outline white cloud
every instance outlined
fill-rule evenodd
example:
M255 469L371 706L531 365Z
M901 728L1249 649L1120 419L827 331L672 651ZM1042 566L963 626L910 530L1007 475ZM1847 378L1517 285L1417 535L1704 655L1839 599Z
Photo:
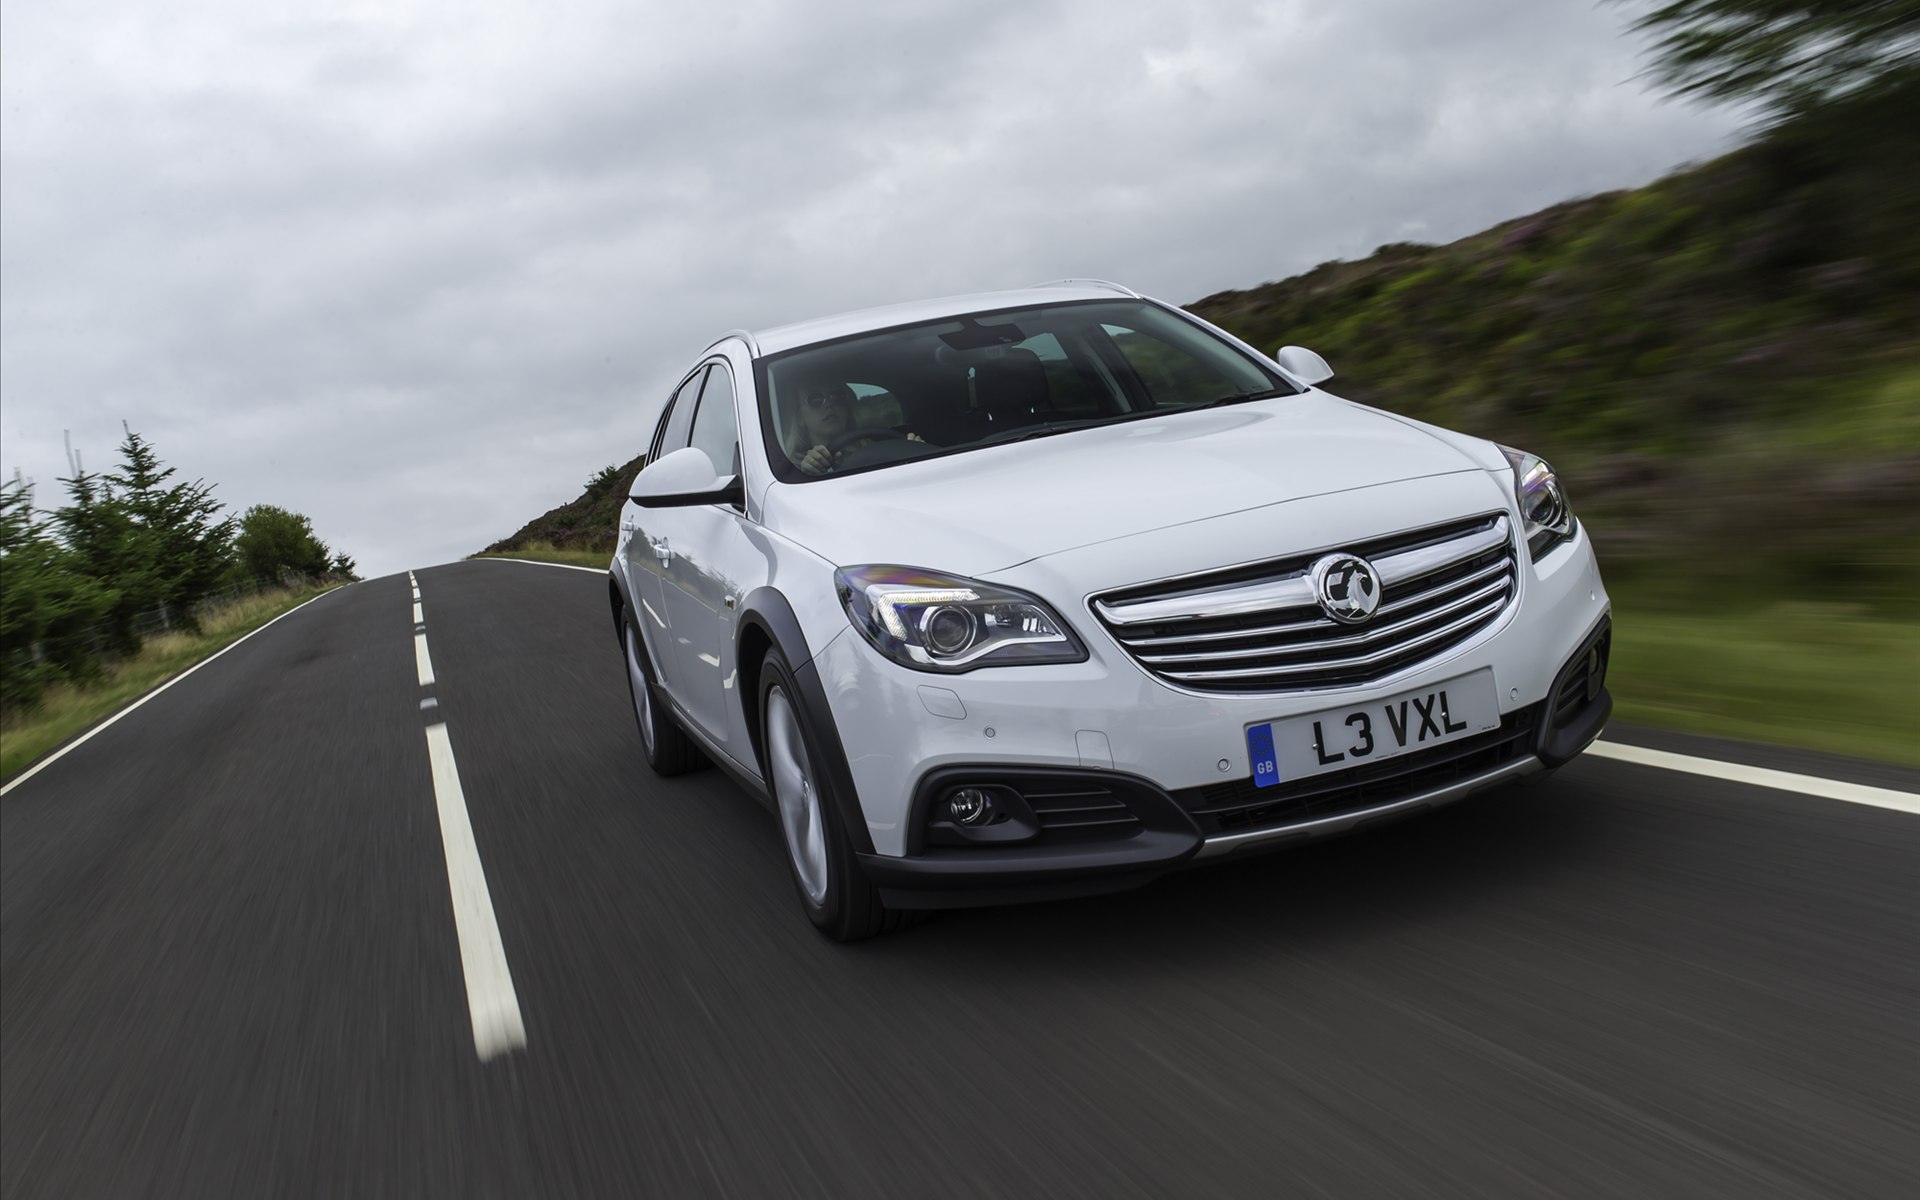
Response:
M1658 103L1631 80L1638 64L1621 9L1563 2L1146 5L1123 3L689 6L384 3L311 4L9 5L0 22L0 467L25 469L52 502L68 427L94 466L108 463L124 417L185 474L214 480L230 505L272 502L308 512L322 535L376 573L458 557L573 495L593 469L637 453L645 410L714 334L900 299L1088 274L1120 279L1177 302L1278 277L1394 239L1445 240L1566 197L1636 183L1725 146L1731 118Z

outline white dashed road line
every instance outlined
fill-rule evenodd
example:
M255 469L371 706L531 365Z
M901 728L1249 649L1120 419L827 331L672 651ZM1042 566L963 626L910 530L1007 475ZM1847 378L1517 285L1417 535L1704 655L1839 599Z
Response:
M487 882L478 852L447 726L438 716L438 699L426 696L419 706L429 720L425 733L475 1049L482 1062L526 1046L526 1034ZM417 585L413 584L416 663L420 686L435 684Z
M1714 760L1599 740L1588 747L1587 755L1771 789L1788 791L1920 815L1920 794L1863 785L1813 776Z
M435 680L425 632L416 632L414 636L419 686L432 686Z
M446 724L434 722L425 729L475 1048L482 1062L526 1046L526 1034L485 876L478 854Z

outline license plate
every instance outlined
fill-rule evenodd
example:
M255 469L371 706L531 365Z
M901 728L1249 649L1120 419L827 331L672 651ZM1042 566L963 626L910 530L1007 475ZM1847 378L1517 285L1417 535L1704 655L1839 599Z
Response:
M1255 785L1262 787L1355 766L1462 739L1499 726L1500 716L1491 670L1485 670L1362 705L1342 707L1250 726L1246 732Z

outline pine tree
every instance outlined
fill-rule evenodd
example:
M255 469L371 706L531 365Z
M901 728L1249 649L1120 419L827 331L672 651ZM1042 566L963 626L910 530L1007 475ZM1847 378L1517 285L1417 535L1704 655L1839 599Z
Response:
M118 502L132 528L129 547L148 607L166 605L173 622L194 628L193 608L216 587L231 566L234 519L216 520L223 506L212 498L213 487L199 480L168 485L176 470L162 465L149 442L127 427L120 469L106 478L119 490Z
M105 650L116 655L132 654L140 644L133 626L133 616L151 606L155 587L149 571L134 550L134 531L122 506L117 501L107 480L81 469L73 476L58 481L66 487L68 503L51 513L53 525L68 555L69 569L113 593L114 601L103 617Z
M75 569L74 555L51 536L33 510L31 489L17 482L0 489L0 707L33 707L48 684L62 677L81 681L97 671L97 661L89 642L88 631L105 618L117 598L114 593Z

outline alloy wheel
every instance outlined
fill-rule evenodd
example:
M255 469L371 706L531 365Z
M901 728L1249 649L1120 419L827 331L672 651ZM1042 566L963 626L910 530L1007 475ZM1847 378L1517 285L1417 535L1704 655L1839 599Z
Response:
M815 784L796 715L782 688L776 686L768 692L766 703L767 750L771 779L787 848L802 889L816 906L824 902L828 886L827 852L818 789Z

